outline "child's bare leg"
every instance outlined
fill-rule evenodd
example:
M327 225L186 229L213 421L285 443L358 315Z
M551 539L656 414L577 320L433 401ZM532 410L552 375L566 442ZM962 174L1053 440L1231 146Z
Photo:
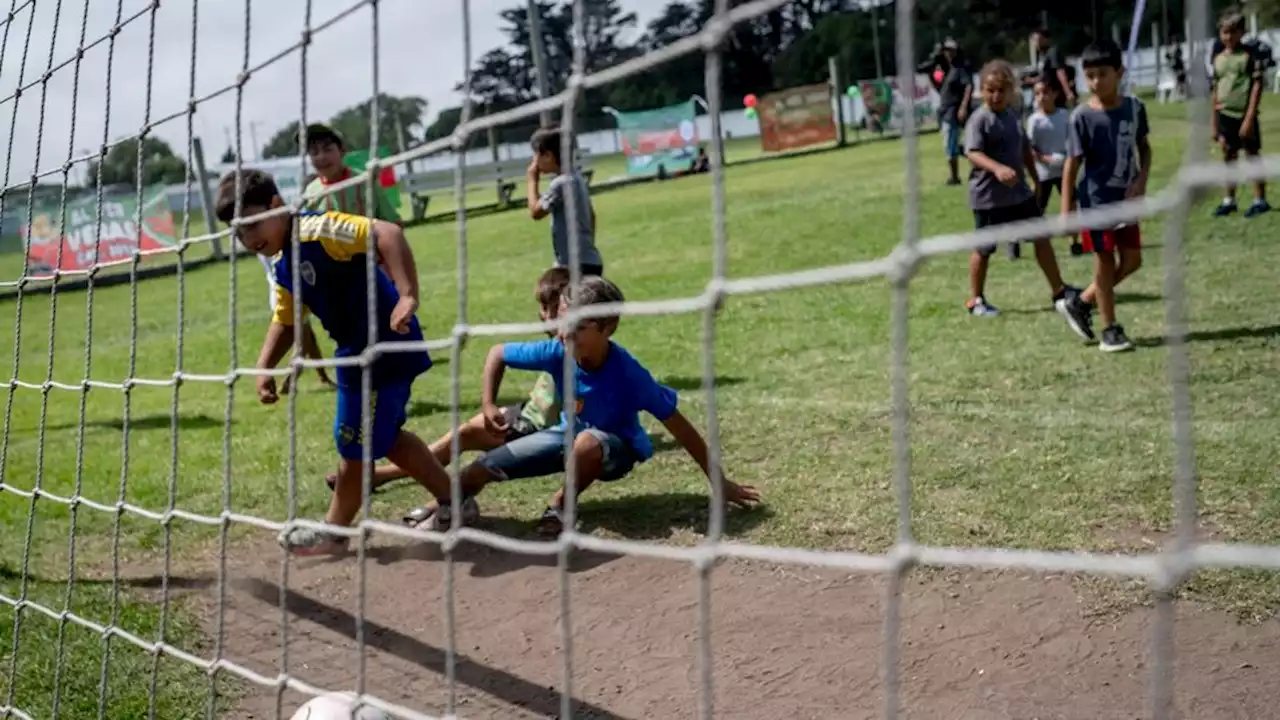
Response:
M319 347L318 340L312 327L309 322L304 322L303 326L302 341L302 346L303 356L308 359L323 359L323 354ZM318 377L322 384L326 386L332 386L333 384L324 367L316 368Z
M974 250L971 254L969 264L969 276L971 295L971 300L984 296L986 279L989 266L989 255L978 250Z
M1065 288L1065 284L1062 278L1059 265L1056 260L1056 256L1051 243L1048 239L1041 239L1034 242L1035 253L1037 262L1044 276L1050 287L1052 295L1056 298Z
M1265 202L1266 198L1266 184L1265 180L1257 180L1254 185L1254 198L1255 202ZM1256 162L1260 160L1260 151L1252 149L1246 152L1247 159L1252 162Z
M450 479L445 469L431 452L429 447L415 434L402 430L387 453L387 457L398 470L413 478L436 499L446 499L450 497Z
M337 482L331 497L330 507L325 517L325 523L345 527L351 525L362 506L362 477L363 465L362 461L343 458L340 462Z
M575 437L573 448L574 474L572 479L575 489L575 496L580 498L582 493L588 489L604 472L604 448L600 439L591 433L581 433ZM555 512L545 515L539 526L539 533L545 535L558 535L563 529L563 521L558 515L564 508L566 490L563 486L555 493L548 507Z
M1116 324L1114 289L1117 271L1115 253L1108 251L1095 253L1095 264L1094 283L1085 291L1090 294L1085 299L1095 303L1102 318L1104 328Z
M483 414L477 414L459 426L458 431L459 450L463 452L492 450L502 444L505 438L490 432L485 424ZM429 446L431 451L443 467L449 465L453 460L452 455L453 433L447 432Z

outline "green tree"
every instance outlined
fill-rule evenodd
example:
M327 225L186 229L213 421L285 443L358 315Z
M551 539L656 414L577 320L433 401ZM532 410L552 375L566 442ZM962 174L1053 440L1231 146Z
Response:
M103 185L137 185L140 179L142 185L183 183L187 175L185 163L175 155L169 145L161 139L148 136L141 141L129 140L113 146L101 162L91 161L88 166L89 183L96 183L100 171ZM138 173L140 143L141 147L141 178Z

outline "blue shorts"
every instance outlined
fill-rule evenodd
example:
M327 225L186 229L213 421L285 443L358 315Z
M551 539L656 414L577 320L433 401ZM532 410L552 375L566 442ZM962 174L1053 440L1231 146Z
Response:
M941 125L941 133L943 142L944 150L948 159L953 159L958 158L963 155L962 148L962 138L964 131L964 127L960 122L944 120Z
M517 439L481 455L476 462L489 470L498 480L508 480L547 476L564 472L565 466L564 444L566 432L562 429L546 429ZM600 442L604 453L602 474L598 479L604 481L618 480L628 474L635 465L638 459L635 453L620 437L592 428L580 432L594 436Z
M372 428L371 456L373 460L384 458L398 437L407 417L407 409L412 381L384 384L371 392ZM346 460L359 460L363 459L362 426L362 393L358 386L354 388L342 387L338 389L334 427L334 437L339 455Z

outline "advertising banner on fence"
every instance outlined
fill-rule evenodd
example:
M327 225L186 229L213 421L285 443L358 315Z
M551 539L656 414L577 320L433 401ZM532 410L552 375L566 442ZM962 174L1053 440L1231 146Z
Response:
M102 200L100 228L98 224L97 198L91 197L67 203L64 222L59 236L58 204L32 207L30 224L20 228L32 275L47 275L56 267L61 270L85 270L97 262L106 263L130 258L135 249L153 250L174 244L174 228L165 187L144 188L140 229L138 225L137 200L134 194L106 196Z
M394 167L383 167L379 173L376 191L383 195L383 200L392 207L400 208L402 200L402 193L396 177ZM356 150L347 153L344 157L344 162L351 170L354 175L364 171L367 165L370 154L368 150ZM389 148L380 145L377 157L383 158L391 156ZM365 191L362 186L361 191Z
M831 86L824 83L792 88L772 93L759 99L757 107L760 125L762 147L767 153L837 141L837 130L833 114Z
M641 176L657 174L660 164L669 173L687 169L697 156L698 138L695 101L691 99L687 102L650 110L626 113L617 113L616 117L623 151L626 157L628 174Z
M876 132L901 131L903 127L903 119L909 107L914 107L917 128L931 124L937 112L939 98L928 77L923 74L915 75L910 105L900 88L897 77L859 81L858 86L866 116L868 129Z

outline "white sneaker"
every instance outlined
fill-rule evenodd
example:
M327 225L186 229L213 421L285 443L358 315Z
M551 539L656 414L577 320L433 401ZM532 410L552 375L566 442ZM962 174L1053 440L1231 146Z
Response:
M348 545L348 538L303 527L283 530L278 537L279 544L291 554L304 557L309 556L340 554L346 552Z

